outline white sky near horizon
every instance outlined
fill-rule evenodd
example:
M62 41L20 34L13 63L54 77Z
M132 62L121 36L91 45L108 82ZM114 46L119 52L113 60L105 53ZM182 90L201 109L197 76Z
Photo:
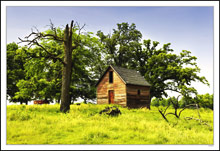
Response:
M176 150L183 149L195 150L199 149L204 150L219 150L219 83L219 63L219 7L219 2L208 1L204 2L202 1L194 2L172 1L167 2L163 1L137 2L139 1L119 2L105 2L101 1L95 2L68 2L62 1L50 2L46 1L36 2L31 1L5 2L1 2L1 22L2 26L1 41L2 46L1 55L1 105L3 106L1 109L1 120L3 124L1 124L1 149L25 150L34 149L44 150L57 149L61 150L66 149L90 149L97 150L110 148L118 150L123 149L135 149L137 150L148 149L152 150L157 149ZM17 42L18 38L16 37L23 37L30 33L31 29L34 26L41 30L46 30L45 25L49 25L49 19L52 19L56 26L60 26L69 23L73 19L82 24L86 23L85 30L95 32L100 29L106 33L112 32L112 28L116 28L116 23L126 22L130 23L134 22L143 35L143 38L158 41L162 44L170 42L171 46L175 53L178 53L182 50L188 50L192 52L192 55L196 56L198 65L201 69L200 75L205 76L211 84L210 88L201 84L197 84L194 86L198 89L199 93L213 93L213 72L215 77L215 82L214 86L215 90L214 99L214 145L44 145L43 147L40 145L10 145L6 144L6 106L5 100L6 84L6 58L5 36L8 44L13 41ZM215 32L213 37L213 5L214 7L214 24ZM161 6L159 7L134 7L132 6ZM28 6L27 8L15 7L10 10L13 6ZM215 73L213 70L213 62L215 62ZM73 6L73 5L77 7L59 7L58 6ZM116 7L102 7L107 5ZM101 6L99 7L85 7L87 6ZM35 7L36 6L44 6L43 8ZM126 5L130 7L118 7ZM45 6L55 6L57 7L46 7ZM8 7L7 12L4 7ZM86 6L84 7L78 7L78 6ZM188 7L181 7L183 6L190 6Z
M205 7L168 7L170 6L162 7L101 7L59 7L41 7L33 6L29 7L15 6L9 6L7 9L7 44L13 42L18 42L18 37L22 38L26 36L31 32L31 28L36 27L41 31L47 30L50 18L56 27L57 26L61 27L73 20L77 21L81 24L86 24L85 30L93 32L95 35L98 30L102 30L105 34L112 33L112 28L117 28L116 24L124 22L135 23L137 28L142 34L144 39L149 39L160 42L159 49L164 44L171 43L171 48L174 49L174 53L178 53L182 50L188 50L192 52L192 55L196 56L198 65L201 69L201 73L198 74L206 77L210 84L210 87L198 82L193 82L193 86L198 90L199 94L203 94L208 93L213 94L213 54L214 50L213 43L214 30L213 7L209 6Z

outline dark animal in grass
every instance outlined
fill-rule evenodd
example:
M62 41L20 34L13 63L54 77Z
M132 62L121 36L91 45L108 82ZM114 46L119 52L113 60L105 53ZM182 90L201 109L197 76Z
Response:
M117 115L121 114L121 112L117 107L113 106L114 107L107 107L103 110L98 113L101 114L106 114L112 116L119 116Z

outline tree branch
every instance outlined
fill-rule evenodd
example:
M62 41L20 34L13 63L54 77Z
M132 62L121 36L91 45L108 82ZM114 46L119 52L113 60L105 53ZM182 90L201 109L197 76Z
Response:
M163 90L168 90L178 92L176 93L181 93L181 92L175 89L170 88L167 88Z
M161 111L158 107L159 114L160 113L167 123L168 122L170 122L168 120L162 111L162 109Z
M18 37L18 38L21 42L18 43L27 42L28 44L26 45L29 45L29 48L34 45L36 45L43 49L49 56L50 58L58 60L65 65L65 62L60 58L53 54L48 51L47 50L47 49L40 44L38 43L37 39L41 37L38 36L34 38L35 39L29 40L27 39L29 38L25 38L28 40L23 40L22 39ZM28 36L26 37L29 37L33 34L36 34L34 33L32 33Z
M211 127L207 122L205 122L200 119L195 118L191 117L186 117L184 118L188 120L192 120L192 119L200 122L200 124L206 125L211 129L212 129L212 125Z
M179 117L181 113L181 112L187 108L191 106L196 106L198 104L188 104L190 105L186 105L179 113Z
M166 116L170 114L177 116L175 115L177 114L172 113L168 113L164 115Z
M74 28L76 25L78 28L78 35L76 39L76 41L74 41L74 44L76 45L72 46L72 50L76 49L79 45L80 47L80 44L81 40L79 38L81 34L81 30L85 27L86 24L84 24L81 28L78 22L77 21L75 26L74 24L74 27L73 26L73 20L71 23L71 27L73 27ZM72 31L72 28L71 29Z
M170 105L168 105L164 112L164 114L165 114L167 109L168 109ZM165 115L165 116L166 116L167 115Z
M64 42L64 39L58 36L56 30L56 29L51 21L50 19L50 27L54 34L44 34L40 32L39 31L35 26L35 28L37 32L32 31L29 35L24 38L26 39L22 39L18 37L18 39L21 41L17 43L19 44L20 43L28 43L24 46L30 46L27 48L33 47L31 46L36 45L43 49L49 56L49 58L56 59L54 60L59 60L61 63L65 65L66 64L61 58L54 54L50 52L37 41L39 40L48 39L48 40L52 39L51 40L61 41L59 42ZM28 39L32 36L34 36L32 40Z
M45 38L44 39L47 37L52 37L51 39L53 40L57 40L58 41L64 42L64 40L56 35L50 34L42 34L41 32L41 36ZM48 39L50 38L46 38Z
M36 41L36 45L37 45L43 49L45 50L45 53L46 51L49 55L49 57L51 57L53 59L59 60L61 63L65 65L66 64L61 58L57 57L48 51L47 52L46 48L41 45Z

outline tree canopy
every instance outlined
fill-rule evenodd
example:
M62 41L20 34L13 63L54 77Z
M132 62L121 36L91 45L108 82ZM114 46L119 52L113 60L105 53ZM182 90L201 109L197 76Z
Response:
M162 98L163 96L168 97L167 90L178 92L185 97L189 97L193 94L197 94L197 90L190 85L194 80L208 85L206 78L198 75L200 69L196 62L196 57L191 55L191 51L183 50L178 54L176 54L169 43L163 45L162 48L158 48L160 42L142 39L142 35L140 31L136 29L136 25L127 23L117 24L117 28L113 30L113 34L104 34L100 29L95 35L91 32L81 32L84 26L80 27L78 23L71 22L70 26L67 24L65 28L55 28L51 22L50 29L43 32L33 31L26 37L20 41L28 45L20 47L14 43L7 44L7 93L11 101L18 101L22 99L27 100L36 99L55 100L62 103L62 93L61 89L63 88L66 75L70 76L68 90L64 92L69 94L68 99L69 104L80 97L86 100L96 99L96 91L95 84L101 74L107 66L111 64L132 69L138 70L141 74L151 85L151 97Z
M145 78L151 85L151 98L154 97L160 98L163 96L167 97L167 90L178 92L184 96L189 96L189 97L193 94L197 94L197 90L191 86L191 82L196 81L209 85L209 83L203 75L202 77L198 76L200 69L197 65L195 56L191 56L191 51L183 50L179 55L174 53L174 50L170 48L171 43L164 44L163 47L158 49L159 42L155 41L151 42L151 39L141 41L142 36L141 32L137 30L135 24L122 23L117 25L117 29L113 29L113 34L104 35L102 31L98 31L97 34L99 37L100 42L105 46L106 58L107 62L116 65L138 70Z
M16 93L16 97L31 96L32 99L40 98L52 100L55 99L59 101L61 98L61 111L66 113L69 109L69 104L77 98L81 97L84 99L95 99L95 81L98 75L95 71L99 69L98 65L99 65L101 61L99 43L96 37L91 36L92 32L86 32L82 33L81 31L84 27L80 27L78 23L73 24L72 20L70 27L66 25L65 29L55 28L51 22L50 29L44 32L39 32L36 28L36 31L32 31L30 35L29 35L23 39L19 38L22 43L27 43L27 47L23 47L20 49L20 53L25 53L28 59L25 64L25 69L26 79L20 80L17 85L19 87L19 91ZM62 105L62 102L66 102L65 105ZM93 67L96 63L96 68Z
M19 53L18 50L18 45L15 43L9 43L11 44L7 44L7 97L9 101L14 102L20 102L21 104L24 102L28 102L26 101L30 98L26 97L22 97L22 98L15 97L16 94L19 90L18 86L16 85L20 80L25 79L25 73L24 68L25 60L24 56Z
M123 67L127 67L130 65L128 64L131 60L132 63L131 57L136 50L137 49L139 50L141 47L140 41L141 41L142 36L141 32L137 30L135 25L134 23L130 25L127 23L120 23L122 24L117 24L117 29L113 29L113 34L109 34L105 35L102 31L98 31L97 34L101 43L104 45L105 58L107 62L107 64L112 64Z

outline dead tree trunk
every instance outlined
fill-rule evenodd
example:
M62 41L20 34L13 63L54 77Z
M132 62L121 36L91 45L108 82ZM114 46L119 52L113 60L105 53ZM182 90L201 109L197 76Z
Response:
M63 64L62 79L61 98L60 112L66 113L70 108L71 99L69 94L71 81L72 65L72 51L78 47L80 42L79 38L81 29L85 26L85 25L81 28L80 28L78 23L77 22L79 32L77 37L76 39L72 39L72 31L76 26L73 27L73 21L72 21L70 26L67 24L64 31L64 37L59 37L57 34L56 28L54 26L51 21L50 29L51 27L52 34L50 33L46 34L42 33L37 30L37 32L31 31L33 32L29 35L25 37L25 41L20 38L18 39L22 42L28 42L27 46L29 46L29 48L33 45L35 45L42 49L42 51L46 52L48 56L49 59L57 60L61 62ZM64 46L64 60L58 56L58 55L51 52L46 48L38 42L45 39L48 40L53 40L61 42L63 42ZM32 39L28 39L32 36L34 36L34 38ZM74 41L74 46L72 46L72 41ZM39 56L42 57L44 56Z
M62 80L61 96L61 100L60 111L65 113L70 110L70 103L71 103L69 91L70 91L71 76L72 64L72 32L73 22L72 20L70 27L70 29L67 23L64 34L64 62L65 64L63 65Z

